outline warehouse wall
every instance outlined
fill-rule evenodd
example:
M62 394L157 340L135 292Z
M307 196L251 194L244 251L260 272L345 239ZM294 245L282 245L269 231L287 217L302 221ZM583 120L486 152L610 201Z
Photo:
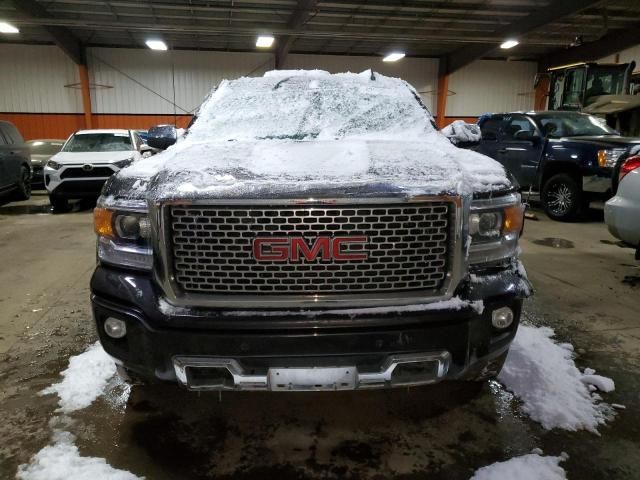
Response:
M532 109L534 104L534 81L538 65L534 62L511 62L487 60L481 60L472 63L452 74L449 79L449 95L447 100L446 117L476 117L486 112L503 112Z
M160 123L175 123L184 127L208 91L222 79L261 74L274 67L273 55L268 53L237 53L192 51L156 52L145 49L92 48L88 50L88 65L91 90L94 128L112 128L116 127L145 128ZM56 47L0 44L0 117L16 124L26 138L65 137L84 126L81 91L73 86L79 83L78 68ZM532 108L534 63L516 62L480 61L472 64L451 76L446 114L449 118L474 117L486 111L525 109ZM333 72L348 71L358 72L371 68L383 74L403 78L416 87L435 116L436 104L438 59L408 59L395 63L385 63L374 57L306 55L290 54L284 68L317 68ZM175 117L173 104L175 82Z
M618 53L619 56L618 63L629 63L632 61L636 61L636 71L640 71L640 44L624 50ZM609 63L615 62L616 58L616 54L613 54L598 60L598 62Z
M0 112L15 112L82 113L81 97L76 89L79 84L79 72L77 67L57 46L38 46L3 44L0 48L0 103Z
M265 72L274 68L273 55L266 53L239 53L191 51L167 51L163 52L137 49L121 49L93 48L88 50L88 65L91 83L105 86L92 91L92 108L95 113L104 114L134 113L139 114L174 114L173 100L175 84L175 95L176 113L181 114L190 114L197 108L211 88L224 79L252 75L261 75Z

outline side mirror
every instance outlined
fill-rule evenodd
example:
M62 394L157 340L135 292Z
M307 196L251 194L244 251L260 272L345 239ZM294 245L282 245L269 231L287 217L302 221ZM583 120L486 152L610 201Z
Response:
M158 150L152 147L147 144L142 144L140 147L140 152L143 158L147 158L151 156Z
M175 126L171 125L159 125L150 128L148 131L147 146L157 149L164 150L176 143L178 135Z
M453 144L459 147L468 147L479 144L482 139L482 135L479 125L466 123L461 120L457 120L445 127L441 131Z

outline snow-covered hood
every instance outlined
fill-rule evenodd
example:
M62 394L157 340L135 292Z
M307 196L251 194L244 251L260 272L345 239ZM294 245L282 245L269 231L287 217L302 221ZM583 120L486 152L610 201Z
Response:
M114 151L112 152L59 152L50 158L61 165L82 164L110 164L130 158L136 153L132 151Z
M165 152L141 161L121 171L106 190L106 194L158 201L186 198L256 198L290 196L294 198L307 196L397 194L452 194L469 195L474 193L508 189L511 185L502 166L490 158L472 151L457 148L439 133L435 132L418 141L357 139L288 141L278 140L230 141L214 143L197 143L184 140Z

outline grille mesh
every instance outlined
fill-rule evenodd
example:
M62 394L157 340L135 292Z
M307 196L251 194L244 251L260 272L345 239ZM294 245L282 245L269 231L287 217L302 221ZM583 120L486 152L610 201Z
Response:
M437 290L441 288L448 268L451 204L446 201L396 206L267 206L171 206L169 214L173 247L173 264L176 281L182 290L189 293L257 293L266 294L363 293L411 290ZM343 261L323 261L321 257L308 262L302 255L300 261L255 261L252 242L258 237L303 237L309 246L320 237L367 236L367 243L347 246L348 253L367 253L367 259Z

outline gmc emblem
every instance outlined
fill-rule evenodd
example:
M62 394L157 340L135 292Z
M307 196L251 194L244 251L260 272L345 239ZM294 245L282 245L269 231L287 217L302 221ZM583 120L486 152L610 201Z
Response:
M346 261L365 260L369 257L365 251L349 252L349 245L367 245L367 236L341 236L339 237L319 237L309 244L303 237L259 237L253 240L253 256L258 261L287 262L297 262L303 259L309 262L320 259L324 261Z

